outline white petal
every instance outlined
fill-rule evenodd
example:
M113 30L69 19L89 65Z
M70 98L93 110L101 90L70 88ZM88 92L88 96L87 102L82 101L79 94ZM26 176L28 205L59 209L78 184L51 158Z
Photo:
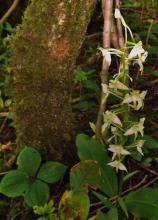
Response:
M145 62L146 59L148 55L148 54L147 50L142 56L141 58L142 62Z
M144 99L147 93L147 91L143 91L144 92L141 92L140 96L143 100Z
M117 124L121 126L122 128L122 124L121 121L118 116L114 114L113 117L112 123L113 122L115 124Z
M137 150L143 157L144 155L142 151L142 148L141 147L137 147Z
M107 122L103 124L101 129L102 133L106 130L106 128L110 127L109 126L109 122L108 124Z
M135 134L135 130L132 126L131 128L127 130L124 134L126 136L130 135Z
M126 94L122 103L124 104L127 103L131 103L133 101L133 97L131 95L127 94Z
M90 122L89 123L89 124L93 132L95 133L96 129L96 125L94 123Z
M129 54L129 56L127 56L131 59L132 58L138 57L136 56L140 57L142 53L143 55L145 52L145 51L142 47L142 43L140 40L133 48Z
M108 50L101 47L99 47L100 52L101 51L104 58L109 66L111 65L111 54Z
M119 161L116 160L107 164L117 169L116 170L116 171L120 170L127 171L126 167Z
M117 89L124 90L129 90L129 88L121 82L117 80L111 80L109 84L109 88Z
M123 163L119 162L119 169L123 171L126 171L127 173L127 170Z
M122 17L120 10L117 8L115 8L114 18L115 17L117 19Z

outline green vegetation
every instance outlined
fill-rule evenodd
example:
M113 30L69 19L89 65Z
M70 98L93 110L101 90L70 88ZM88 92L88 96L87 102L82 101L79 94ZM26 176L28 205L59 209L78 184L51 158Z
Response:
M158 89L158 48L157 44L158 36L158 4L156 0L151 1L139 0L105 0L95 2L90 0L72 0L54 1L30 0L24 14L22 24L16 25L14 15L20 2L16 2L16 7L7 18L7 22L0 22L0 219L5 220L122 220L158 220L158 213L158 107L157 103ZM91 18L86 35L84 33ZM78 52L83 41L83 47ZM63 16L64 12L67 19Z

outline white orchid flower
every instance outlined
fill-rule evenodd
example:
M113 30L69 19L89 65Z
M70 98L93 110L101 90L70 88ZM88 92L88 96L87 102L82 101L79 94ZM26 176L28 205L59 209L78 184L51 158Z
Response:
M103 57L104 58L108 65L109 67L111 64L111 54L108 49L105 49L101 47L99 47L99 49L102 53Z
M135 45L130 52L128 56L129 59L132 59L137 57L141 57L143 53L144 54L146 52L142 47L142 42L140 41L136 44Z
M122 127L122 124L119 118L115 113L109 111L105 111L107 112L103 113L103 117L104 123L102 126L102 132L104 132L106 128L110 128L108 127L112 124L116 125L115 124Z
M124 134L126 136L133 135L134 133L136 139L137 136L139 132L140 133L142 137L144 134L144 124L145 118L141 118L140 121L127 130Z
M139 90L135 90L130 93L132 94L126 94L122 103L123 104L128 104L133 103L132 107L136 110L140 110L138 109L143 108L144 104L144 100L147 93L147 91L142 91L141 94Z
M127 173L127 170L123 163L122 163L119 161L115 160L115 161L108 163L108 165L115 168L116 170L117 173L118 171L119 170L126 171Z
M121 57L121 55L125 54L120 50L112 48L105 49L105 48L100 47L98 48L102 53L103 57L107 63L109 67L111 64L111 55L113 54L119 57Z
M142 46L142 42L140 41L136 44L135 45L129 54L128 57L129 60L133 60L134 58L135 62L133 63L137 63L140 67L140 70L142 73L143 69L143 64L145 61L148 55L148 52L143 49Z
M118 133L117 132L117 128L113 126L111 126L111 132L114 134Z
M142 147L143 147L145 141L143 140L138 140L136 146L138 152L143 156L144 155L142 151Z
M129 90L129 88L121 82L115 79L116 80L110 80L109 87L109 88L114 89L125 90Z
M130 152L125 149L120 145L109 145L109 146L108 150L112 152L113 152L112 160L114 160L116 156L120 157L118 156L123 155L125 156L130 154Z
M144 156L143 151L142 153L142 148L144 144L145 140L137 140L137 141L133 143L130 147L136 147L138 152L143 156Z
M111 130L112 136L106 140L108 141L106 142L111 142L112 140L118 136L120 136L120 134L119 129L115 128L117 127L111 126Z
M144 68L143 64L145 61L148 55L148 54L147 50L142 56L135 61L135 63L137 63L138 64L140 68L140 72L142 73Z
M132 32L128 25L126 23L119 9L117 8L115 8L115 11L114 16L116 19L120 19L121 22L125 29L125 39L127 43L127 30L128 30L130 34L132 39L134 39L133 36Z

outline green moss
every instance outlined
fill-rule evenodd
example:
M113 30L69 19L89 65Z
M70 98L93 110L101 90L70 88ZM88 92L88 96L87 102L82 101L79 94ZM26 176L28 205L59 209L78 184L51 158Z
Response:
M70 99L71 73L83 39L93 6L85 6L85 1L81 0L72 0L71 4L66 0L32 0L25 12L22 25L17 28L16 32L11 38L11 44L10 49L12 57L11 61L13 69L13 74L11 86L11 92L13 99L14 122L16 128L18 149L27 145L37 148L41 151L46 158L50 158L56 160L62 160L68 153L71 136L71 110ZM62 25L58 25L60 17L65 19ZM63 5L59 6L63 1Z

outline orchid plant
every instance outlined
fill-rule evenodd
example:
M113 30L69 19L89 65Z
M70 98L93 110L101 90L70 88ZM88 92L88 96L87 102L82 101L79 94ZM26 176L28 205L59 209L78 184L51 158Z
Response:
M103 58L109 66L111 65L112 55L116 55L120 61L120 66L118 72L114 75L112 80L110 80L108 84L102 84L102 90L104 95L102 98L102 103L111 95L117 97L117 104L104 112L103 115L103 122L101 131L102 135L101 141L107 148L112 154L112 158L110 163L107 165L114 167L118 173L118 170L127 171L127 169L124 163L125 158L130 155L135 151L136 151L143 156L143 152L142 148L144 143L143 137L144 133L144 124L145 118L143 117L136 121L133 121L132 114L136 111L143 109L144 105L144 101L147 91L141 91L130 88L127 82L130 80L132 82L133 80L129 73L128 69L131 64L138 64L140 69L141 74L143 71L143 64L147 58L148 52L143 48L141 40L135 44L131 29L129 28L121 14L119 9L115 9L115 18L120 20L125 30L125 41L124 48L118 49L111 48L105 49L99 46L99 50L102 52ZM132 41L132 42L127 41L127 32L129 31ZM91 123L89 124L95 133L95 125Z

